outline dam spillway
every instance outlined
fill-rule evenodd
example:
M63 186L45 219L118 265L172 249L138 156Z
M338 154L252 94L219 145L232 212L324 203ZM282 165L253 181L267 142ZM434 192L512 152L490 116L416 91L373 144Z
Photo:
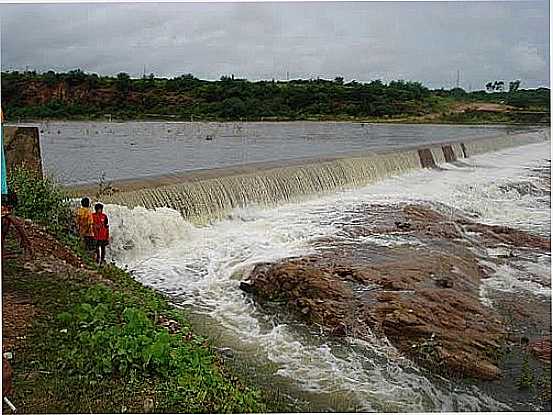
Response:
M517 397L496 395L460 381L437 378L404 356L388 339L369 333L363 339L328 337L305 327L304 320L291 318L285 308L274 312L259 305L239 287L257 264L315 255L332 262L347 259L347 252L355 253L351 264L360 266L408 251L417 259L450 244L434 234L425 239L386 231L395 228L395 215L405 203L428 206L450 219L453 211L492 225L513 226L549 236L550 216L546 168L542 184L535 169L548 166L549 153L548 130L519 134L418 145L385 152L359 152L345 156L303 160L284 160L111 182L118 191L94 198L96 187L74 189L106 204L111 237L107 258L131 271L135 280L168 296L174 305L187 309L196 332L214 340L216 347L229 348L242 375L296 401L306 402L305 412L505 411L517 409ZM495 266L493 275L481 281L477 293L486 304L511 296L521 301L535 295L538 304L550 305L550 255L525 252L524 258L506 258L514 263L495 264L497 252L481 248L479 237L471 232L458 241L474 247L484 266ZM438 255L430 261L443 267ZM389 265L393 274L402 267ZM385 222L377 213L384 208ZM363 226L383 228L382 233ZM419 265L404 262L413 270ZM452 272L461 269L453 262ZM399 295L411 296L411 291Z
M279 305L279 312L258 305L240 289L240 284L257 264L274 263L300 257L317 257L331 262L352 260L351 265L365 267L407 252L421 259L435 248L441 253L450 246L458 257L460 244L475 248L474 255L482 255L482 266L492 266L492 275L473 287L484 305L516 298L516 303L550 305L550 254L515 248L513 259L495 249L482 249L482 235L449 233L415 236L408 231L402 236L394 224L405 203L430 208L444 215L447 222L432 223L433 229L442 229L440 223L447 227L453 216L459 214L485 224L511 227L546 236L550 235L549 141L531 144L526 145L470 156L470 146L465 146L468 159L436 164L436 168L416 168L405 174L394 174L366 185L309 197L298 202L257 208L236 209L222 219L198 227L172 209L163 208L152 210L108 204L105 211L109 215L112 238L108 253L110 259L132 271L138 281L170 297L175 304L186 309L200 334L216 339L216 347L230 348L242 373L263 385L309 403L305 411L369 412L446 411L502 411L531 407L529 402L517 407L519 400L506 388L490 391L490 385L467 386L464 382L437 378L406 358L385 338L369 333L365 340L321 336L318 329L308 330L301 316L297 320ZM403 280L406 264L414 271L420 268L403 260L388 267L392 279ZM189 176L188 184L222 176L221 171ZM255 169L242 167L232 173L243 174L279 169L272 167ZM183 178L165 177L165 185L176 184ZM418 299L424 296L406 291L398 295ZM503 142L487 143L488 148L501 147ZM442 267L442 261L436 256L430 263ZM421 152L432 155L431 148L422 146ZM371 291L359 290L360 295L376 295ZM539 308L544 321L551 315ZM455 146L452 151L463 151L463 146ZM408 150L419 156L418 148ZM454 265L451 272L462 269ZM154 189L154 180L147 184ZM421 289L429 288L425 281ZM465 263L459 256L460 266Z
M423 168L433 168L448 162L453 162L478 154L550 140L550 130L543 129L538 131L430 145L385 152L361 153L341 157L265 163L248 166L210 170L114 182L110 193L99 196L102 202L133 207L141 206L150 209L165 207L179 211L185 219L199 223L222 217L233 209L249 206L268 206L294 201L313 194L322 194L365 185L387 177ZM71 188L73 195L94 194L94 186Z

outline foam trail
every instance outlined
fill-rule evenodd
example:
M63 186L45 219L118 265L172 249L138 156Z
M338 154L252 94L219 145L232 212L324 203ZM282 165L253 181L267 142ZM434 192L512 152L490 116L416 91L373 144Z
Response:
M514 293L521 293L525 295L533 295L547 300L551 300L551 289L549 276L551 275L551 256L540 255L533 258L534 262L520 261L515 264L503 264L498 266L490 262L486 262L487 265L494 269L495 273L491 278L488 278L482 282L480 296L488 303L493 303L490 298L490 293L496 291Z

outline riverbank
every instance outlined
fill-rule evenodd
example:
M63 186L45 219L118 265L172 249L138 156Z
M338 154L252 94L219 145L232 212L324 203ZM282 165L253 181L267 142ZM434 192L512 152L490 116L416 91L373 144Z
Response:
M3 353L9 352L14 373L14 394L12 401L21 413L60 412L132 412L207 412L211 413L262 412L266 410L260 394L246 386L226 369L207 339L193 334L183 313L170 306L164 298L134 281L130 275L112 265L97 269L88 265L57 241L32 224L26 224L26 230L32 242L34 253L33 258L25 258L20 252L15 259L3 261Z
M162 78L132 79L126 74L119 74L117 78L86 73L78 70L65 73L50 72L46 74L10 72L1 73L5 89L3 96L5 115L9 121L26 118L75 119L134 120L138 119L226 121L259 120L342 120L353 121L417 119L423 122L429 118L447 117L448 113L483 107L485 111L476 120L473 114L461 121L486 122L490 114L484 114L491 108L497 123L498 113L518 109L526 111L549 111L550 91L544 88L489 93L483 90L467 92L459 88L432 90L418 82L406 81L392 81L385 83L379 80L364 83L355 81L344 82L343 78L276 81L251 81L223 76L219 81L201 80L190 74L171 79ZM510 117L501 117L508 122Z
M499 124L514 125L542 125L550 123L550 113L542 108L534 109L522 109L499 103L481 102L448 101L438 109L420 114L406 114L371 116L353 116L342 114L330 115L288 116L278 116L227 118L203 116L190 116L155 114L136 114L131 117L123 117L112 115L75 115L65 114L53 117L25 117L16 119L8 119L8 122L29 123L66 122L182 122L209 123L230 123L257 122L332 122L355 123L389 124L458 125L495 125Z
M184 312L171 306L163 296L135 281L131 275L113 265L98 268L76 243L72 248L41 226L26 220L24 228L32 248L32 255L24 254L12 234L7 238L6 249L13 255L2 262L3 303L3 353L9 357L13 372L14 395L9 397L20 413L87 412L164 412L213 413L262 412L271 410L263 394L236 377L226 366L208 339L194 334ZM9 413L10 409L4 404L4 412Z

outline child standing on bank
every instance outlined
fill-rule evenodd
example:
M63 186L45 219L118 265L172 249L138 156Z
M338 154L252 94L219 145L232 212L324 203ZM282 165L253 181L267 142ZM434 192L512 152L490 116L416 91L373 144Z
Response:
M94 226L94 238L96 242L96 262L99 264L105 264L105 255L106 247L109 243L109 229L108 220L107 216L103 212L103 206L101 203L97 203L94 208L96 212L92 214Z
M76 221L80 237L84 244L87 250L91 251L95 251L94 228L93 217L90 208L90 199L86 197L81 200L81 207L77 209L76 216Z

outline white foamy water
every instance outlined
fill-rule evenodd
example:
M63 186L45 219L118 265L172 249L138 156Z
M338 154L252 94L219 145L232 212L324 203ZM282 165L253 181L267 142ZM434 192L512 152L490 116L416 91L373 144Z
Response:
M313 240L334 235L338 232L337 222L355 206L363 203L430 202L446 213L450 207L478 217L478 221L493 224L503 224L546 234L550 233L550 208L544 199L534 195L520 193L506 184L528 179L532 168L543 166L549 158L550 142L546 142L473 157L454 164L443 164L444 171L422 170L384 180L369 186L268 209L247 208L234 211L229 218L204 227L191 226L176 212L169 209L151 211L141 208L130 209L114 205L106 205L106 213L110 216L113 239L109 254L119 265L128 265L142 283L172 296L195 313L205 315L218 326L226 345L259 361L271 363L273 377L292 385L292 389L326 403L317 409L372 411L457 411L504 410L508 408L472 387L455 385L448 382L431 382L424 373L404 358L388 342L370 336L361 346L357 340L346 346L298 332L296 327L276 323L259 311L238 287L241 277L257 263L313 252ZM535 282L542 278L546 281L550 272L550 257L544 257L539 261L530 261L516 272L496 266L496 275L488 281L488 289L541 294L549 289ZM531 273L540 275L531 281L535 286L523 282L524 266L532 267ZM367 243L392 244L406 241L372 241L368 238ZM333 407L334 396L347 396Z

